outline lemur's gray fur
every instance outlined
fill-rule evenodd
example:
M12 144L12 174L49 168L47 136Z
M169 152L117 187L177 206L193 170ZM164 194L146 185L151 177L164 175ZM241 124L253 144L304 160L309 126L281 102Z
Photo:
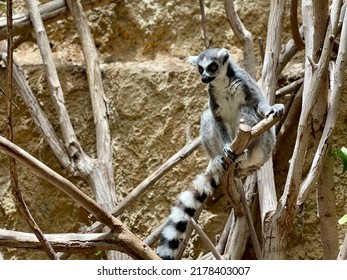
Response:
M190 218L194 216L197 209L219 184L219 175L224 169L223 159L226 155L238 164L235 169L246 174L260 168L270 157L275 143L275 136L274 129L270 129L253 142L242 155L237 155L229 148L238 129L241 117L247 125L254 126L262 119L272 114L276 116L282 115L284 108L282 104L269 105L261 89L250 75L233 63L229 53L226 49L209 49L196 56L189 56L188 61L197 67L203 83L208 84L209 107L203 114L201 118L201 132L203 145L210 159L210 162L204 174L199 174L193 182L194 188L181 193L177 203L172 209L167 224L163 230L157 252L162 259L174 259L180 242L183 238Z

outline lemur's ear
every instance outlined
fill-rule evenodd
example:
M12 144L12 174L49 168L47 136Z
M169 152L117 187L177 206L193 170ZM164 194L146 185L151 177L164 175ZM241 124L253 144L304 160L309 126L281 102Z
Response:
M191 56L187 57L187 62L188 62L193 65L196 66L198 66L197 62L198 58L198 56Z
M222 58L223 65L226 61L227 61L230 55L229 51L227 49L223 48L218 52L218 56Z

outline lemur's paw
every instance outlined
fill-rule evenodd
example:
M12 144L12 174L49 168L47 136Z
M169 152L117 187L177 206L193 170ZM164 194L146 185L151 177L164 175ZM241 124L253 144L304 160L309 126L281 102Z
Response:
M230 149L229 144L227 147L226 145L223 149L224 152L226 156L232 160L234 163L236 160L237 156L234 151Z
M230 158L234 163L240 162L246 160L247 160L248 150L249 149L245 149L241 154L237 155L236 155L234 151L229 148L225 147L223 149L226 156Z
M213 159L213 163L215 167L219 172L223 172L227 170L227 166L224 160L226 158L223 156L219 156L221 155L217 156Z
M272 114L275 116L273 117L282 117L284 113L284 105L282 104L274 104L268 112L266 112L265 116L268 117Z

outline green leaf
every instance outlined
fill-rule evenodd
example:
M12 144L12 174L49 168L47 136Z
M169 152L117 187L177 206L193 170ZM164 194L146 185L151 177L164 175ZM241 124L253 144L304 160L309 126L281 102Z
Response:
M332 156L337 157L341 159L343 163L343 171L344 173L347 169L347 148L345 147L341 147L343 148L335 150L332 152Z
M96 252L95 255L96 256L98 256L104 251L100 250Z
M341 225L347 223L347 214L345 215L338 220L338 223Z

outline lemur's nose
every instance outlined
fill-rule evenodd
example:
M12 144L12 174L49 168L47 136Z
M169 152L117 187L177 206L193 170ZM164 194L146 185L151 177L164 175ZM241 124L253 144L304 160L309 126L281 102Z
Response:
M202 76L202 82L205 83L209 83L214 80L215 77L212 77L208 75L204 74Z

